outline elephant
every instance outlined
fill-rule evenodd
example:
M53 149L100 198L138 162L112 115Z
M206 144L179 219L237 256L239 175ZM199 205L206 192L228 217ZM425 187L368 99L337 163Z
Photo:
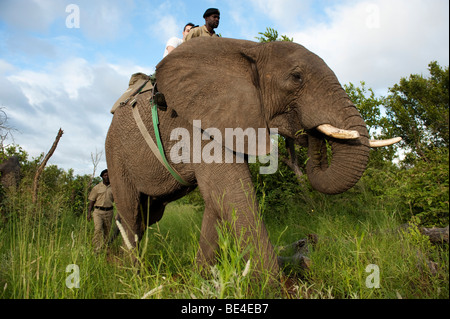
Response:
M9 190L13 189L14 191L19 185L21 176L20 173L20 165L19 158L15 155L6 158L0 165L0 214L3 221L7 221L8 220L6 212L3 208L5 196L7 195Z
M253 246L256 267L260 267L275 275L280 274L280 264L260 215L248 163L250 157L268 154L273 150L269 130L274 129L286 139L299 140L299 132L306 133L304 140L308 147L307 174L313 188L325 194L336 194L344 192L355 185L366 169L371 144L365 123L333 72L321 58L301 45L293 42L256 43L251 41L226 38L196 38L182 44L156 66L156 85L158 92L164 95L167 109L158 112L160 137L168 163L183 180L176 179L158 160L148 145L132 114L134 109L138 110L146 130L154 141L156 137L152 121L151 92L142 93L132 105L128 104L116 109L106 137L105 150L107 164L117 209L123 223L127 240L133 244L141 239L147 226L161 220L166 204L184 196L198 187L205 203L196 262L203 268L215 262L218 243L217 226L228 222L236 236L241 236L243 245ZM263 129L264 133L251 143L249 138L244 143L244 150L237 147L238 143L224 144L220 137L226 136L227 129ZM176 132L187 132L190 137L203 133L200 142L194 140L182 149L184 160L173 160L173 149L179 146ZM195 143L201 143L202 152L214 149L222 160L203 160ZM331 146L332 156L327 158L327 145ZM223 161L228 156L233 161ZM253 142L258 147L250 147Z
M20 180L20 164L19 160L17 156L10 156L0 164L0 181L3 186L3 187L7 188L12 186L16 186L19 184Z

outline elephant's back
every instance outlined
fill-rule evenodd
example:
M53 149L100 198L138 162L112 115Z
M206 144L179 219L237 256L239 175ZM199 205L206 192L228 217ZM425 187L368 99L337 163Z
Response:
M228 59L233 60L233 55L239 55L242 50L256 46L258 43L252 41L228 38L208 37L198 37L185 42L179 46L167 56L156 66L156 71L167 64L177 64L177 61L183 61L190 60L202 62L209 61L213 63L220 63L220 61L228 61ZM228 57L225 60L224 57Z
M133 107L128 104L116 108L107 134L105 146L107 159L113 156L114 151L121 155L127 152L135 152L135 148L142 148L143 141L135 120L132 113ZM135 106L138 110L141 117L144 123L151 123L151 118L150 105L148 101L151 92L147 92L139 95ZM147 126L147 130L152 133L151 127Z

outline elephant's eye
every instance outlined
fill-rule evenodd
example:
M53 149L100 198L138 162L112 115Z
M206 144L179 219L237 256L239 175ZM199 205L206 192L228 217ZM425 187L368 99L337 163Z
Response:
M292 73L292 77L294 81L301 83L302 81L302 77L300 73L296 72L294 73Z

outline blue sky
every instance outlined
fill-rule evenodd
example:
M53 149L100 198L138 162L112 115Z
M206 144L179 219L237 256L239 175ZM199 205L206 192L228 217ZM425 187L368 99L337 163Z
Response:
M236 0L223 1L215 0L191 1L171 0L165 1L141 0L0 0L0 105L8 116L8 125L17 130L3 144L15 143L22 146L32 157L48 151L60 127L66 132L50 162L64 169L73 168L76 174L88 174L92 172L91 153L103 152L99 170L106 166L104 157L104 140L112 117L108 110L126 88L130 75L135 72L151 73L162 57L166 41L172 36L181 36L182 27L188 22L204 24L202 16L206 8L215 7L221 10L221 21L217 30L222 36L254 41L259 32L271 27L318 54L335 72L342 84L364 82L379 95L386 95L388 88L413 73L427 74L427 64L434 59L444 66L449 66L449 2L445 0ZM69 28L72 16L71 3L79 9L79 28Z

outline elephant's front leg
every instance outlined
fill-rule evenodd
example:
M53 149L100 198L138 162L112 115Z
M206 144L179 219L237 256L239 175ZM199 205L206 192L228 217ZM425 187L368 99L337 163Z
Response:
M205 202L205 210L202 223L200 241L200 246L197 258L199 263L203 265L213 263L215 259L215 253L218 246L218 240L217 227L227 221L238 238L242 250L249 248L254 249L253 254L248 253L247 257L252 256L252 269L267 270L274 275L278 274L279 268L276 255L269 239L268 234L260 215L249 169L247 163L219 164L212 164L201 164L196 173L197 181Z

